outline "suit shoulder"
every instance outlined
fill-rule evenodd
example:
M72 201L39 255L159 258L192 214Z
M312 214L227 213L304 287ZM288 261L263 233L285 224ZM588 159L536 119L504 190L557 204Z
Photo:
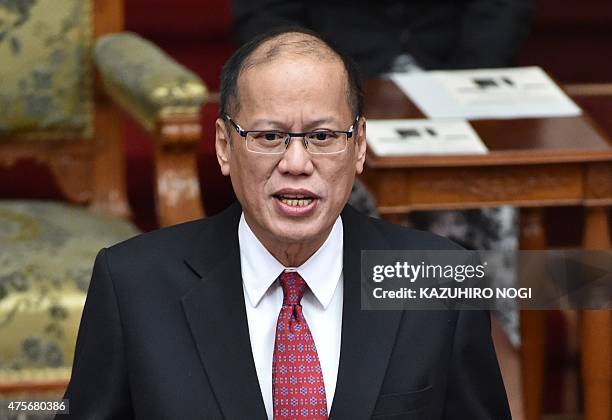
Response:
M157 258L161 261L167 260L174 257L182 257L190 252L200 237L207 235L207 231L211 232L223 222L221 214L209 217L187 222L159 229L141 234L108 248L107 254L117 260L121 260L126 259L140 261L149 261L154 262ZM214 232L209 234L214 237Z
M464 248L449 239L429 232L418 230L404 226L388 222L384 220L370 217L364 215L370 225L382 235L388 242L391 248L398 249L431 250L460 250Z
M189 238L195 236L202 229L206 226L206 219L198 219L200 220L191 221L143 233L109 247L109 252L112 254L133 253L142 250L150 251L155 249L166 248L175 248L189 242Z

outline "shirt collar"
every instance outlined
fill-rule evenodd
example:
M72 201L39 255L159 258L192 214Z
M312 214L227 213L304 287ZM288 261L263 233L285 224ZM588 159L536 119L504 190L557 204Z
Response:
M304 279L312 292L323 308L327 308L333 296L342 272L343 226L340 215L336 220L328 237L321 247L303 264L298 267L285 267L264 247L252 231L245 219L243 213L239 221L238 234L243 283L250 302L253 307L257 306L270 287L281 273L285 270L297 271Z

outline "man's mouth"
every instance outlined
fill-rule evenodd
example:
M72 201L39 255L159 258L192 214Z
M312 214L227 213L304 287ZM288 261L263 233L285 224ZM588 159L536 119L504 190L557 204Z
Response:
M302 207L307 206L312 203L315 198L311 196L301 195L279 194L280 195L275 195L275 199L276 198L286 205L294 207Z
M273 196L276 201L276 208L280 214L286 217L295 217L302 218L313 214L318 205L320 197L319 197L314 193L307 189L301 189L285 188L277 191Z

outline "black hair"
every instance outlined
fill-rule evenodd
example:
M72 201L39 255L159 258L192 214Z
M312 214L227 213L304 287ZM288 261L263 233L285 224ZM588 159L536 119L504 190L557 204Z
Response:
M316 39L313 40L304 40L302 45L304 52L315 54L319 52L323 54L330 53L340 59L346 72L347 80L347 99L354 116L363 116L363 91L361 79L357 66L352 59L336 48L319 34L306 28L295 26L281 27L260 34L241 46L228 60L223 67L221 74L219 115L223 120L225 115L236 112L239 107L238 79L241 73L246 69L258 64L259 62L250 62L253 52L266 42L292 33L303 34ZM279 54L285 45L280 40L278 45L274 45L266 54L265 61L269 61ZM321 51L321 44L329 50Z

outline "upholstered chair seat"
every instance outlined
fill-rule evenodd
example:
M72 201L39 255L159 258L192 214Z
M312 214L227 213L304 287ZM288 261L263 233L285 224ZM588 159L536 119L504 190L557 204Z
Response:
M94 259L99 249L132 237L139 232L132 224L121 218L93 213L80 206L41 201L5 201L0 202L0 303L0 369L3 373L0 378L6 382L20 380L56 380L68 376L73 357L77 330L90 279Z

